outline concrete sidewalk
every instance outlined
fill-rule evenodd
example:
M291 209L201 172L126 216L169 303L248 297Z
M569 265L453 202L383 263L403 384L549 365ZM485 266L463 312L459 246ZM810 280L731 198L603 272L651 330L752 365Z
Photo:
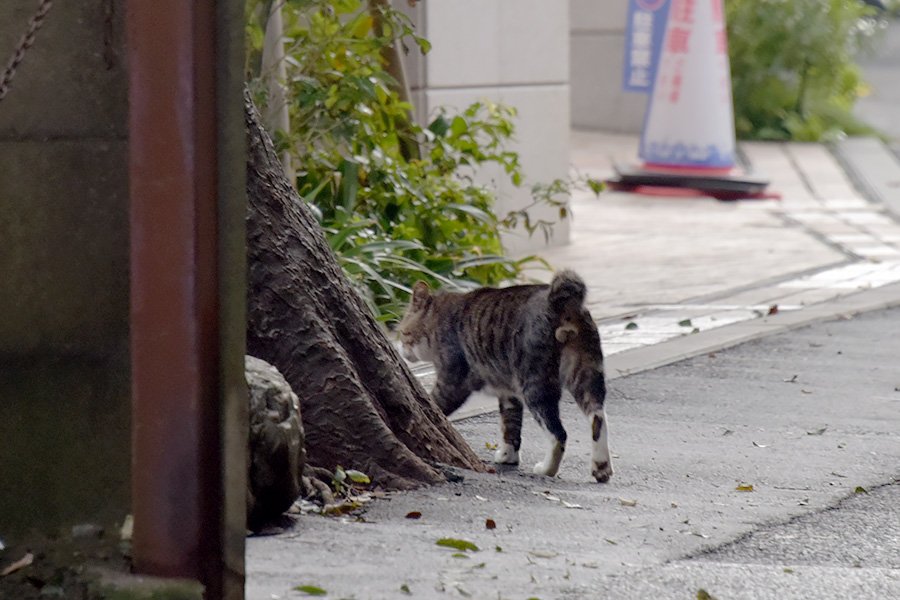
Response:
M854 310L854 294L900 282L900 224L880 199L870 200L850 181L855 178L824 145L796 143L742 143L739 148L752 166L772 178L768 191L780 196L780 200L719 201L706 197L674 197L608 192L597 198L584 191L574 195L571 244L541 253L554 268L573 268L584 278L589 288L588 305L599 326L611 376L640 370L770 333L787 322L799 324ZM572 133L572 165L575 172L601 179L613 176L613 162L637 162L638 137L576 131ZM477 394L453 416L456 420L496 409L495 398ZM429 365L417 365L414 370L428 383L434 375ZM881 178L900 177L900 161L896 173L888 171ZM878 297L891 302L895 292L884 292ZM882 145L885 160L895 160ZM547 278L548 273L536 271L532 276Z
M847 598L855 590L868 597L900 597L900 563L887 559L853 567L827 553L837 543L857 548L862 556L875 545L896 544L896 539L873 543L865 530L842 533L840 542L777 529L822 521L822 532L829 516L861 487L888 508L900 493L892 483L900 474L900 377L896 365L900 339L895 335L900 301L900 228L881 206L863 197L826 147L801 144L743 144L742 149L755 166L768 172L782 201L719 202L711 199L640 196L617 193L574 198L573 243L544 255L555 267L575 267L588 282L591 309L601 328L611 389L608 406L615 473L609 484L591 483L587 465L589 430L571 400L563 403L563 419L570 437L561 473L554 480L529 475L546 442L531 419L526 418L521 468L499 468L497 474L459 473L463 480L370 502L359 521L307 515L287 534L247 540L248 599L302 598L295 586L316 585L338 598L677 598L693 598L701 588L720 598ZM637 139L575 131L572 163L577 169L602 178L612 161L633 158ZM476 397L454 416L457 428L486 462L499 435L494 398ZM460 538L476 544L481 551L456 553L435 544L440 538ZM763 541L796 537L779 556ZM872 509L883 530L897 515ZM759 547L769 548L768 560L759 559Z

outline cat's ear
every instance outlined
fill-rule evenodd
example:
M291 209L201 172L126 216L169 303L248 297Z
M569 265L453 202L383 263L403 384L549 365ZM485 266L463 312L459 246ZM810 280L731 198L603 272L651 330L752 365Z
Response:
M431 298L430 290L428 284L424 281L420 280L415 283L413 287L412 304L417 307L425 306Z

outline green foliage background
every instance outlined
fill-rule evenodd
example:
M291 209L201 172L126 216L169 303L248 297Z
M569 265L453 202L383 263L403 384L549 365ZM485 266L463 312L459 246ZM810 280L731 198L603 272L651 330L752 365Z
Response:
M479 102L457 113L441 111L423 128L409 119L413 107L399 98L398 83L386 72L383 51L395 37L402 37L410 52L429 50L428 41L416 36L408 20L397 12L369 7L361 0L286 0L284 11L291 132L276 132L276 146L291 153L298 192L314 209L343 268L381 320L394 321L401 315L412 284L419 278L443 286L494 284L520 275L523 265L538 259L531 257L515 261L504 255L499 232L521 224L530 233L548 224L531 220L527 209L497 217L494 192L474 180L476 170L493 163L517 186L524 184L517 154L505 148L514 135L515 110L488 102ZM258 106L267 105L267 74L258 72L268 3L258 0L247 0L247 79ZM564 216L571 182L562 180L532 187L534 202L555 205Z
M860 0L725 0L737 135L741 138L778 140L829 141L850 134L872 133L870 129L853 118L850 111L865 86L855 59L867 31L863 17L871 11Z

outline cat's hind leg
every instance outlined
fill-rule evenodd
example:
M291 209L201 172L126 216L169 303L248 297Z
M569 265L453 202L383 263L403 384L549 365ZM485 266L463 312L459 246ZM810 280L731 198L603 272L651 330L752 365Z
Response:
M608 430L607 421L604 408L601 408L590 415L592 432L592 442L591 465L592 474L598 482L603 483L607 482L613 474L613 470L611 466L611 457L608 445Z
M581 381L570 389L583 413L588 417L591 428L592 445L591 456L591 473L597 481L603 483L607 482L613 474L611 463L611 456L608 444L608 423L604 406L606 391L604 375L602 369L591 369Z
M495 454L494 462L500 464L519 464L519 452L521 441L521 435L523 415L523 404L518 398L507 396L500 396L499 401L502 439Z
M543 461L536 464L533 469L534 474L552 477L557 474L565 449L567 434L561 422L559 415L559 402L561 393L559 389L543 388L531 394L526 393L526 403L537 421L547 434L550 439L550 445Z

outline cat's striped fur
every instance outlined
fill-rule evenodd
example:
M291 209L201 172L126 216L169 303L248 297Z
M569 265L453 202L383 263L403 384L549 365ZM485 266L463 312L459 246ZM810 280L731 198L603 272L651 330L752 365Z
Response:
M438 379L432 395L438 406L448 415L461 406L473 391L481 390L498 395L503 439L496 452L495 463L518 463L524 404L551 438L551 445L545 459L533 468L536 474L555 476L565 449L567 435L559 416L559 404L563 388L568 389L590 421L592 434L591 472L598 481L606 482L612 474L604 406L606 389L599 333L584 304L586 285L573 271L563 271L556 274L549 285L520 285L500 289L482 288L464 294L448 292L432 293L423 281L415 285L408 310L398 327L403 354L407 359L434 361Z

